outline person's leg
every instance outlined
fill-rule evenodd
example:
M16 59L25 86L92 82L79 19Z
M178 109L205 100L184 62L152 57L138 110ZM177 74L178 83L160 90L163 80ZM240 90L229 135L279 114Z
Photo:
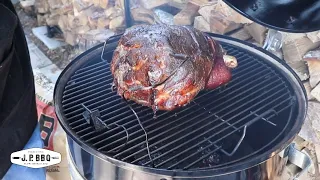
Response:
M35 97L35 91L32 71L29 54L25 37L20 23L13 6L10 0L0 0L0 180L11 166L10 157L11 153L22 149L26 145L34 130L37 123L37 119Z
M3 180L45 180L46 178L46 169L44 168L29 168L22 166L13 164L7 172L3 178ZM43 148L43 142L41 138L40 137L40 125L38 124L35 129L32 136L27 144L24 148L24 149L37 148Z

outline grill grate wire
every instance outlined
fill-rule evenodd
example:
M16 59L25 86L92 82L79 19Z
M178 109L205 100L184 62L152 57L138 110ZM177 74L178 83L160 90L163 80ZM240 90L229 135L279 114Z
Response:
M239 60L239 67L233 71L233 80L225 87L221 87L215 90L201 92L192 103L183 108L170 112L161 112L157 115L157 119L153 119L153 110L130 102L129 103L140 118L149 136L150 149L155 168L174 169L197 169L199 163L213 154L219 152L229 156L233 156L245 138L247 129L256 122L264 123L277 127L277 123L270 120L285 110L293 108L293 98L283 78L269 66L255 57L229 45L223 44L224 49ZM111 88L112 77L108 63L97 61L98 62L83 67L76 71L65 87L62 102L63 112L70 127L80 139L94 148L115 158L123 161L145 166L151 165L145 145L143 130L139 126L134 114ZM99 110L103 123L110 125L120 125L126 128L130 137L124 148L122 148L126 138L125 133L118 127L102 131L95 131L93 126L87 123L82 115L83 111L82 104L91 109ZM229 151L225 149L223 141L235 134L240 135ZM111 151L116 152L112 154L106 153Z

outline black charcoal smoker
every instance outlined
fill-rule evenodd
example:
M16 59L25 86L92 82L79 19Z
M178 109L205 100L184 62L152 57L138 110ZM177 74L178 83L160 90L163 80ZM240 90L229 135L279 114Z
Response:
M310 166L311 161L308 156L295 149L293 140L300 130L305 119L307 107L306 93L297 75L283 61L264 49L248 43L225 36L207 33L220 42L230 55L237 57L240 66L233 71L233 79L226 87L200 93L193 102L183 108L169 112L158 112L157 119L153 119L153 111L149 108L143 107L132 102L126 103L111 90L112 76L109 70L109 65L105 60L110 61L120 36L111 37L106 43L97 46L81 54L66 67L60 76L55 87L54 97L56 114L67 135L67 150L73 174L76 179L113 180L245 180L268 180L281 179L285 165L290 162L302 170L290 178L297 179ZM268 27L284 31L295 32L307 32L320 29L320 13L318 1L280 0L226 0L226 3L247 17ZM130 15L128 5L126 1L126 23L130 25ZM137 115L141 121L141 125L137 119Z

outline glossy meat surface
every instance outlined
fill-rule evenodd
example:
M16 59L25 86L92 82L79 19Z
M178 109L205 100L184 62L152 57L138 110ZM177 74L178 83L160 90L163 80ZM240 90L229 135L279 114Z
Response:
M206 88L213 88L226 83L231 79L231 74L228 67L226 67L223 58L223 52L221 46L216 42L201 32L190 27L180 26L150 25L140 25L127 30L120 40L112 59L111 69L114 79L114 84L117 90L118 94L126 99L135 101L137 103L151 107L155 110L172 110L176 108L187 104L202 90ZM214 74L213 70L217 71Z

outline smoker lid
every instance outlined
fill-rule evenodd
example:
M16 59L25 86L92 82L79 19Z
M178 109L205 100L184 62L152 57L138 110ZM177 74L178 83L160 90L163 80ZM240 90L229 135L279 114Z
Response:
M320 1L316 0L310 0L306 1L298 0L224 0L228 5L243 15L252 20L264 26L274 29L282 31L299 33L303 33L320 30Z

